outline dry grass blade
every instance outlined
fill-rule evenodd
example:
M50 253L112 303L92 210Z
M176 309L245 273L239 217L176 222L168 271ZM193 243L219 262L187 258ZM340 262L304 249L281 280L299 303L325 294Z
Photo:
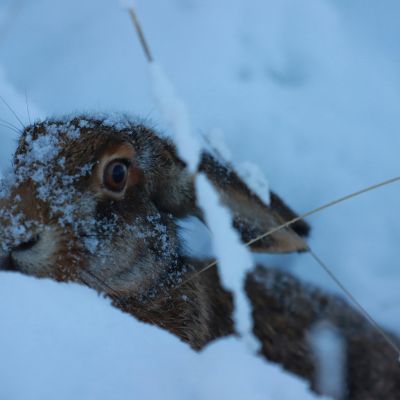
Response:
M373 185L367 187L327 203L309 211L285 223L280 225L261 235L247 242L246 245L249 246L281 230L289 227L293 224L312 215L346 201L359 196L363 194L374 190L400 181L400 176L398 176ZM191 276L189 279L202 273L209 269L217 264L217 261L213 261L205 267Z
M146 56L146 58L149 63L153 62L153 58L148 43L145 38L141 25L135 11L133 7L131 6L132 7L128 8L128 12L130 16L137 33L138 36L142 47Z
M354 304L367 320L381 336L394 350L398 354L400 362L400 348L385 332L375 320L368 312L360 303L342 283L334 274L332 271L324 261L309 247L308 251L311 256L317 263L335 283L347 296L353 304Z
M367 187L332 201L325 204L307 212L269 231L264 234L257 237L245 244L250 245L284 228L288 227L298 221L306 218L312 215L336 205L344 202L351 199L359 196L363 194L374 190L394 183L400 181L400 176L395 177L378 183Z
M15 133L19 135L21 132L16 128L12 125L6 122L3 122L1 119L0 121L0 126L4 128L8 129Z

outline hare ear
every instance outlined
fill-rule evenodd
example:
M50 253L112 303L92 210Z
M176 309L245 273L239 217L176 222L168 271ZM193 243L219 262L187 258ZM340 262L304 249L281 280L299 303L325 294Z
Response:
M256 194L251 191L229 164L223 164L216 160L213 156L208 153L204 153L202 159L200 170L206 174L220 194L221 200L232 212L234 225L241 235L243 241L247 242L267 232L296 217L296 214L288 207L284 203L276 194L271 193L271 200L270 205L266 205ZM309 233L309 226L302 219L289 228L284 228L275 232L256 242L251 247L251 251L262 252L281 253L301 251L306 251L308 247L303 237Z

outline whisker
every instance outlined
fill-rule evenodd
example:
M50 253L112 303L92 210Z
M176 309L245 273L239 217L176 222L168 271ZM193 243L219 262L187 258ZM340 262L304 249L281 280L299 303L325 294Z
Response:
M19 131L19 130L18 126L16 126L9 121L5 119L0 118L0 122L4 122L2 123L7 124L11 127Z
M126 309L126 307L127 303L121 299L117 291L115 290L101 279L95 274L93 272L86 270L81 270L80 272L88 275L99 283L100 288L113 300L117 303L118 303L122 310ZM90 284L86 279L81 276L80 277L81 281L90 288L93 288ZM147 321L154 325L158 325L157 321L147 316ZM108 293L111 291L112 294ZM144 305L141 306L144 307ZM104 290L107 289L109 290Z
M104 235L94 234L79 234L78 238L94 238L92 237L97 238L97 237L100 238L104 238L113 236L110 234L111 235L106 235L102 234Z
M24 130L25 126L22 121L18 116L14 110L12 108L0 94L0 99L3 103L14 116L21 125Z
M117 301L121 306L124 306L124 304L120 298L118 292L115 290L95 274L93 272L83 269L79 272L89 276L95 280L96 280L102 290L109 295L112 299ZM89 283L89 282L85 281L81 275L81 278L87 286L92 287Z
M103 288L106 288L110 290L111 292L116 293L117 293L114 289L108 286L105 282L92 272L84 269L80 271L84 273L85 273L93 278L103 286Z
M81 276L80 275L80 279L82 283L83 283L90 288L92 288L92 286L89 281L84 278ZM119 298L111 294L108 294L108 295L110 298L118 303L119 303ZM106 294L106 289L105 291L103 286L99 285L101 290L105 292ZM121 304L122 306L122 303Z
M28 119L30 125L32 124L31 119L29 107L29 105L27 91L25 88L25 94L26 108Z
M83 235L79 235L78 237L83 239L86 238L104 239L111 239L115 238L115 232L111 234L103 234Z
M6 124L0 122L0 126L5 128L9 129L15 133L19 135L21 132L13 127L13 126Z

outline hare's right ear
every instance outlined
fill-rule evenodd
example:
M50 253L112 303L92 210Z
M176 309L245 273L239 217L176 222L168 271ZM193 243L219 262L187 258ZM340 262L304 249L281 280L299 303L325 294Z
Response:
M274 229L297 216L275 193L271 193L270 205L265 204L243 181L229 164L220 162L209 153L203 153L200 169L206 174L220 194L221 201L232 211L234 227L240 232L243 241L247 242ZM250 246L252 251L278 253L306 251L308 247L303 237L307 236L309 232L309 225L301 219L290 228L283 228L261 239Z
M203 152L199 170L205 173L219 193L222 203L231 210L234 226L239 232L243 241L247 242L271 230L296 217L295 213L287 207L279 197L272 193L270 205L265 204L243 181L228 163L219 162L215 157L207 152ZM158 158L158 165L161 169L160 173L162 177L157 179L157 185L153 187L152 200L159 209L172 214L177 217L182 217L193 215L203 220L202 213L198 207L196 201L193 176L190 175L183 162L179 159L173 146L167 145L164 149L162 156ZM308 235L309 226L301 220L289 228L280 229L251 245L252 251L278 253L306 251L308 247L303 237Z

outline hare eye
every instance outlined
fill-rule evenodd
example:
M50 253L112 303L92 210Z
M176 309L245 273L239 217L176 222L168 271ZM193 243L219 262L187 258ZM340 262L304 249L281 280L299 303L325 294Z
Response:
M117 161L112 161L106 168L104 174L104 184L106 187L108 189L115 192L119 192L123 190L126 184L128 173L128 168L125 162Z

